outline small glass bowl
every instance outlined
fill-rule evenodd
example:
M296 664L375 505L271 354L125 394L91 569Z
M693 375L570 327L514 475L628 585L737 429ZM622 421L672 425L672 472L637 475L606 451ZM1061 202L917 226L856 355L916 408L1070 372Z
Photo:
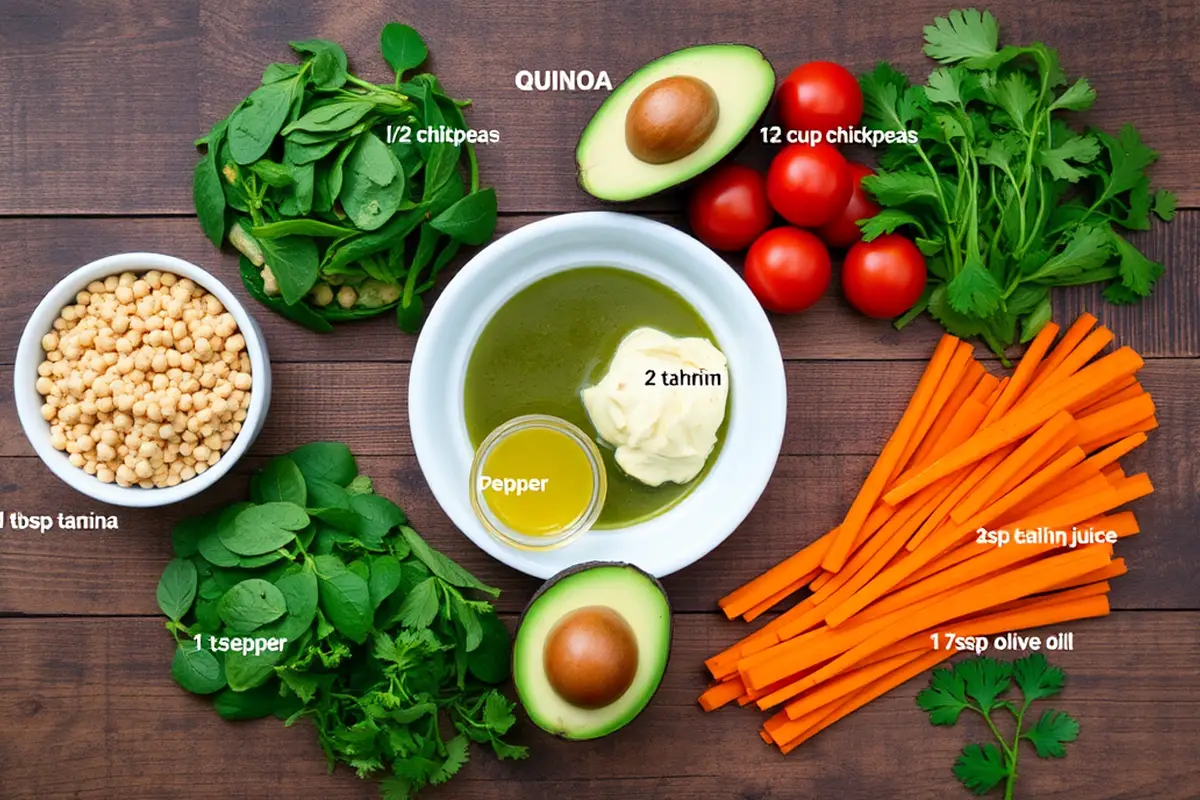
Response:
M522 550L537 551L551 550L570 544L592 528L598 519L605 501L607 489L607 477L605 468L598 446L578 427L560 418L547 415L534 414L516 417L499 426L488 435L476 452L470 472L470 497L474 512L490 535L502 543ZM485 463L496 445L516 432L536 428L546 428L565 434L577 444L586 456L592 468L593 481L591 498L584 512L567 526L560 530L549 534L532 536L514 530L495 515L483 495L480 480Z

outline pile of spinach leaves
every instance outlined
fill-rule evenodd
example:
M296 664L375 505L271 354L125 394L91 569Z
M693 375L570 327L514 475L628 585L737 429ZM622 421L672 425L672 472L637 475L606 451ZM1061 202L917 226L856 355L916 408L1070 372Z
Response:
M1105 283L1104 297L1112 303L1131 303L1149 295L1164 266L1149 259L1124 237L1124 231L1149 229L1152 213L1167 221L1173 217L1177 198L1168 191L1152 191L1145 171L1158 157L1127 124L1116 137L1100 130L1071 128L1063 115L1088 109L1097 95L1085 77L1069 83L1055 51L1038 41L1028 46L999 45L999 23L989 11L955 10L926 27L924 53L941 64L923 85L910 85L906 77L885 62L860 79L865 103L864 124L879 130L918 130L918 144L892 143L879 154L879 173L862 181L884 210L862 224L865 241L898 229L910 234L927 258L930 282L918 303L895 323L901 328L926 310L951 333L961 337L979 336L1000 356L1015 339L1030 341L1051 318L1050 289L1057 286Z
M170 672L184 690L212 697L215 710L225 719L251 719L273 714L289 723L311 718L332 769L340 760L365 777L380 775L384 799L405 800L425 786L446 781L467 761L470 741L489 746L499 758L524 758L527 749L502 740L514 723L514 707L497 687L510 675L511 639L487 598L499 594L427 544L409 525L401 508L375 493L345 445L317 441L273 460L251 482L250 500L177 524L172 535L175 558L167 565L157 588L157 600L177 645ZM214 636L288 640L281 652L223 652L212 647Z
M313 330L327 333L335 322L373 316L396 307L399 327L415 333L425 312L421 298L462 245L483 245L494 233L497 213L495 190L481 187L473 145L418 141L419 130L468 130L461 109L470 103L449 98L433 74L405 75L426 61L428 47L412 27L390 22L381 32L382 55L396 73L393 85L375 85L348 72L346 52L337 44L320 38L289 43L302 62L268 64L259 87L195 144L206 149L194 171L194 201L204 234L219 247L226 239L243 254L240 273L247 290L264 305Z

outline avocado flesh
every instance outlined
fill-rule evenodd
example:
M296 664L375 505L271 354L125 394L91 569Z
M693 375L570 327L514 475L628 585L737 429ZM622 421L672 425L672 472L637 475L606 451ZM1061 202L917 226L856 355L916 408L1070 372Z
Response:
M686 181L711 167L733 150L752 129L769 103L774 90L775 80L773 69L758 50L749 46L734 44L716 44L692 47L673 52L650 63L635 72L614 90L597 111L582 133L576 151L580 186L590 194L605 201L628 201L648 196ZM625 121L630 106L645 88L659 80L674 76L691 76L708 83L717 97L719 109L718 121L711 135L697 150L678 160L663 164L653 164L641 161L630 152L625 140Z
M523 616L514 641L513 678L520 699L531 720L544 730L569 740L583 740L601 737L618 730L633 720L648 704L658 687L666 667L671 637L671 615L667 598L656 580L635 567L624 564L595 564L572 568L551 579L535 596ZM597 709L579 708L562 699L549 683L544 667L544 648L548 635L558 621L574 610L588 606L605 606L614 610L628 622L637 640L638 664L634 679L628 689L614 703Z

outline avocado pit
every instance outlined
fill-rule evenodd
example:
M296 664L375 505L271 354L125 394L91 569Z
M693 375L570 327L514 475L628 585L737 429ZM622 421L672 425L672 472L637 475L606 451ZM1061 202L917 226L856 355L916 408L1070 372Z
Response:
M695 76L677 75L655 81L645 88L630 105L625 122L625 138L628 149L639 160L652 164L666 164L688 156L700 148L711 137L719 118L719 102L716 94L709 84Z
M620 698L631 686L637 673L638 649L636 635L625 618L611 608L600 606L585 606L566 614L553 627L546 639L543 656L545 674L553 690L566 702L583 709L597 709L611 704Z

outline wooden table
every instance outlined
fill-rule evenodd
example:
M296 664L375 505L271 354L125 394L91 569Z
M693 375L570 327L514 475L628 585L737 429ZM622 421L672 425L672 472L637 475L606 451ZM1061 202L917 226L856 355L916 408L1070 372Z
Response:
M745 41L760 46L782 73L813 57L838 60L859 71L888 58L917 75L930 67L920 53L921 29L945 3L885 0L735 3L730 0L555 2L293 4L284 0L71 0L38 4L4 0L0 9L0 379L7 388L19 333L34 305L62 275L95 257L131 249L173 253L206 266L244 297L230 253L217 253L201 235L191 204L192 139L254 87L266 62L290 59L286 40L322 36L343 43L362 74L379 77L378 31L390 18L412 22L430 42L436 70L452 94L474 98L471 125L500 130L502 143L481 148L483 175L500 192L501 234L548 214L599 207L573 184L572 155L576 135L601 99L596 93L524 93L512 83L517 69L604 69L616 80L669 49L707 41ZM0 530L0 796L7 798L373 797L376 789L343 771L327 777L312 731L268 720L231 725L173 684L167 672L171 649L155 605L154 586L170 551L167 533L173 521L244 493L246 474L265 458L316 438L347 441L382 493L400 502L435 545L502 590L501 610L511 620L538 584L490 560L456 532L432 499L413 456L404 399L413 341L386 319L344 327L322 338L250 304L271 343L276 383L268 426L236 474L196 501L156 511L121 510L119 532L38 535ZM1144 533L1120 546L1131 573L1116 581L1110 618L1072 625L1076 650L1057 657L1071 677L1060 704L1083 721L1083 734L1064 763L1027 762L1018 792L1027 798L1195 798L1200 796L1200 581L1200 417L1200 153L1194 128L1200 119L1200 7L1190 0L998 1L990 3L1011 42L1042 40L1059 48L1068 73L1089 75L1100 96L1090 120L1110 129L1131 120L1162 154L1156 182L1178 191L1183 209L1174 222L1133 238L1168 269L1153 298L1135 307L1110 308L1088 289L1055 295L1060 321L1088 308L1148 358L1143 380L1157 402L1161 427L1129 463L1150 472L1159 490L1137 507ZM665 580L676 614L671 666L652 707L624 731L593 743L563 744L524 726L532 759L504 765L481 753L450 784L428 796L472 798L966 798L948 771L958 748L982 728L933 729L912 703L920 678L838 724L786 759L757 739L758 714L741 709L704 716L694 701L705 682L700 662L743 632L715 612L714 599L822 533L839 519L905 401L938 334L931 324L900 332L855 315L832 293L806 315L775 320L789 379L789 419L783 457L757 508L732 538L701 562ZM0 511L83 513L103 509L54 479L21 435L10 392L0 393ZM630 207L678 223L679 198L668 194Z

